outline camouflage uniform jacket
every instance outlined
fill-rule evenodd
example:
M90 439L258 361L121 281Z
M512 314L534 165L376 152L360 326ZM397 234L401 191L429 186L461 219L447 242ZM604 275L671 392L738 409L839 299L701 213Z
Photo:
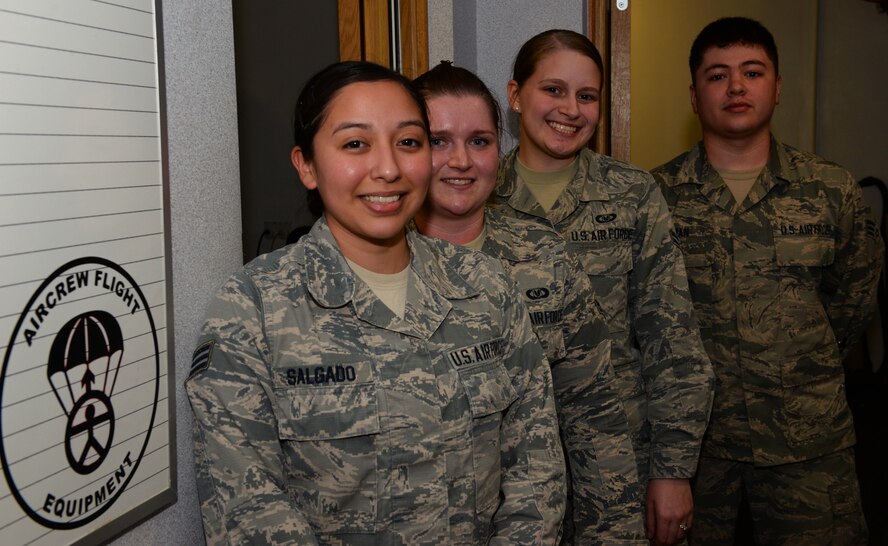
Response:
M564 464L548 363L533 333L525 306L496 260L409 232L411 271L404 319L396 317L348 267L323 218L300 242L254 260L223 286L211 305L186 386L195 416L195 457L204 528L208 544L333 544L337 545L554 544L560 528L565 504Z
M855 441L851 414L846 403L841 351L859 338L871 313L882 256L881 239L862 201L861 192L845 169L772 140L770 159L743 202L738 204L726 184L707 160L702 143L654 171L673 212L677 239L684 253L702 336L716 372L716 394L710 427L704 442L704 455L766 466L806 460L851 446Z
M562 542L586 545L636 542L646 545L640 489L626 414L623 408L610 359L610 343L606 324L592 294L591 284L575 258L568 254L563 240L558 234L542 224L505 216L489 207L485 212L485 238L482 251L501 260L525 300L535 332L541 341L551 366L562 436L569 470L569 521L565 521L565 535Z
M579 154L577 175L567 186L547 215L515 170L517 147L501 163L498 185L494 193L494 203L503 207L506 214L542 222L554 228L566 240L568 252L577 257L590 279L595 299L604 311L612 341L612 361L632 433L640 480L645 484L648 478L688 478L693 476L712 401L712 371L698 334L681 253L670 237L671 222L667 206L650 175L640 169L585 149Z

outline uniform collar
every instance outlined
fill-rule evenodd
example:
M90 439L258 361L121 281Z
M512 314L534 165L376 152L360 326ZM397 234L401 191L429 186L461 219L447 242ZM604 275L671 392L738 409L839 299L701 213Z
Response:
M792 164L784 148L772 134L768 161L743 203L736 204L727 186L717 171L708 160L702 140L689 151L676 176L669 181L669 185L692 184L700 186L700 192L726 210L738 209L743 210L756 204L771 192L798 181L801 177Z
M510 262L520 262L526 260L519 257L518 250L522 248L526 245L526 241L518 240L513 231L508 229L507 218L493 208L486 208L484 212L485 216L485 226L487 235L484 242L482 249L486 254L492 255Z
M772 136L771 151L768 166L767 166L770 173L783 184L787 183L792 184L798 183L802 179L802 175L791 160L785 146L783 145Z
M718 173L708 160L702 141L700 141L689 151L676 176L670 180L670 185L678 185L684 183L703 185L710 184L723 183ZM799 173L793 166L784 147L772 134L770 146L769 158L765 168L768 173L773 177L775 185L796 182L800 179Z
M609 200L609 193L598 184L588 183L589 180L599 180L606 175L604 166L596 153L589 149L583 148L578 157L577 172L547 215L525 184L519 183L516 165L519 147L515 147L501 162L498 177L498 183L494 193L498 202L507 204L511 207L524 213L542 218L547 218L556 223L573 212L581 202Z
M607 178L607 169L605 165L601 160L601 156L590 149L585 148L580 152L579 159L580 163L578 168L576 180L571 184L577 191L582 190L579 195L579 199L584 202L593 201L606 201L610 200L610 195L601 184L585 183L589 180L603 180Z
M302 245L303 258L306 288L316 302L327 308L337 308L345 305L354 299L355 287L354 275L341 252L337 243L330 230L325 216L322 216L314 225Z
M342 307L355 299L356 280L327 224L326 218L323 217L316 222L302 246L307 290L320 305L330 308ZM464 299L476 295L479 291L452 268L446 267L446 262L440 259L432 249L428 239L409 229L407 235L411 256L410 266L414 275L440 295L447 299Z
M463 275L459 273L450 260L444 254L441 247L453 247L450 243L436 239L426 237L413 230L408 230L408 243L412 251L411 266L414 272L424 283L433 288L444 297L450 300L460 300L476 296L480 292L479 288L473 285Z

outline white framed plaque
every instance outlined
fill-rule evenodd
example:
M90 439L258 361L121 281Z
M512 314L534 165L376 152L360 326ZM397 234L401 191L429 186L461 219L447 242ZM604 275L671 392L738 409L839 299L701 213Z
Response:
M105 542L175 501L175 468L170 241L160 4L159 0L0 0L0 353L3 359L0 373L0 544L67 544Z

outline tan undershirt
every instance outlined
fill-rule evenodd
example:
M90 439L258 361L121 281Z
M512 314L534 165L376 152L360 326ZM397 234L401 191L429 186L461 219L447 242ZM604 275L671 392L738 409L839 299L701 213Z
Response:
M742 203L764 167L754 168L756 169L744 170L716 169L731 192L734 196L737 203Z
M527 185L530 191L544 210L548 213L568 184L575 177L578 167L578 162L575 158L570 164L561 169L554 171L536 171L529 168L518 159L516 163L516 170L518 175Z
M366 269L347 259L347 263L354 273L364 281L381 301L398 317L403 318L406 304L406 297L409 274L409 265L399 272L392 274L381 274Z
M478 236L474 239L460 246L462 246L477 251L481 251L486 237L486 226L481 228L482 229Z

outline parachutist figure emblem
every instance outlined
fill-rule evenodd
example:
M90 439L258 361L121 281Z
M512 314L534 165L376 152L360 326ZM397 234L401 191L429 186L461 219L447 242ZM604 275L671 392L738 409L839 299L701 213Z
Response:
M71 468L80 474L88 474L99 467L111 449L115 426L114 412L111 397L123 353L123 341L120 327L115 317L104 311L97 310L79 315L66 323L55 337L49 355L48 376L56 396L68 417L65 435L65 453Z

